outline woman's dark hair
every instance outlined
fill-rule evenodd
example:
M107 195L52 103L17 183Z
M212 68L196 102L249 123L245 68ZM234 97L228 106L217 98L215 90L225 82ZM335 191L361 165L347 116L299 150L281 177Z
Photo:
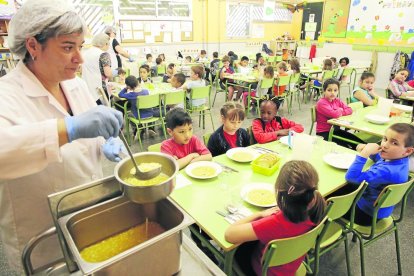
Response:
M165 119L166 124L167 128L171 129L172 130L178 126L184 126L182 125L192 124L192 120L189 114L182 108L176 107L167 112Z
M232 120L234 120L238 119L242 121L245 119L245 114L244 107L239 103L231 102L227 102L226 101L220 110L220 114L225 118Z
M323 84L323 91L326 91L327 87L331 84L336 84L338 87L339 90L340 85L339 81L333 78L331 78L326 80L325 81Z
M362 81L366 79L371 78L371 77L375 79L375 75L371 72L363 72L361 75L360 80Z
M288 220L294 223L299 223L305 221L309 218L313 223L317 224L324 218L326 203L322 196L317 189L319 180L318 174L314 167L307 161L295 160L287 162L281 169L276 182L275 186L277 197L277 203L279 208Z
M348 57L344 57L340 59L339 62L340 64L342 60L343 61L344 60L346 64L347 65L348 65L350 61Z
M138 85L138 81L136 77L132 75L128 76L125 80L125 85L129 87L131 89L135 89Z
M410 124L406 123L396 123L392 125L388 128L400 134L402 134L406 136L404 143L405 143L405 147L414 147L414 126Z

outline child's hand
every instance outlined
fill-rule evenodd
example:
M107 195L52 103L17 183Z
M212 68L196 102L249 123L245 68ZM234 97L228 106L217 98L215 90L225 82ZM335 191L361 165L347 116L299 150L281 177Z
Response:
M356 148L356 151L359 152L360 152L365 148L366 144L358 144Z
M276 206L277 207L273 207L260 212L260 215L262 218L267 217L277 212L278 210L279 212L279 208Z
M381 151L381 147L377 144L373 143L369 143L365 145L365 146L360 153L361 156L367 158L371 155L379 153Z
M287 136L289 133L289 129L283 129L276 131L277 136Z

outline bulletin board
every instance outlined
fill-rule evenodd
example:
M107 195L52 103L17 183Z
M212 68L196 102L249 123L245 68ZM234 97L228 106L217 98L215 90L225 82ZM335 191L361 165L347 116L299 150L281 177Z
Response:
M347 25L351 0L326 0L324 6L322 29L322 36L329 38L342 38L346 37L347 29Z
M414 6L414 0L396 1L392 0L376 1L368 0L351 0L347 31L347 38L354 39L363 38L369 43L382 45L383 44L392 44L396 43L401 44L407 44L414 45L414 26L413 22Z
M193 21L161 21L159 20L155 21L124 20L120 20L121 42L144 43L148 44L157 43L167 43L187 41L193 41Z

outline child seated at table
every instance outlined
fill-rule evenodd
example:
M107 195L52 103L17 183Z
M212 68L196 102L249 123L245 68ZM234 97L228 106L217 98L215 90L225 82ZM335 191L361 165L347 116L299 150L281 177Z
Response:
M168 134L172 137L162 142L161 147L161 152L168 154L174 157L177 161L180 169L185 168L188 164L199 161L207 161L212 160L212 156L210 152L197 136L193 135L192 119L184 109L176 107L172 109L166 114L165 121Z
M321 136L326 140L328 140L330 130L331 126L327 121L330 119L348 115L352 114L352 109L337 97L339 89L340 83L335 79L331 78L326 80L323 85L324 96L317 102L316 107L316 135ZM335 127L333 134L339 136L361 143L365 142L354 135L344 130L342 130L338 127ZM334 138L333 141L342 146L351 148L355 149L356 145L339 139Z
M192 63L192 57L190 56L186 56L185 59L185 63L187 64Z
M250 59L246 56L242 56L242 57L240 61L241 62L235 63L235 66L238 71L238 73L245 75L246 75L250 74L251 70L252 69L248 66L249 60Z
M220 70L219 76L220 78L220 85L221 89L225 90L226 88L226 83L228 82L232 83L235 82L231 79L225 78L225 76L230 74L234 74L234 69L230 65L230 59L228 56L224 56L222 60L223 66ZM242 91L239 92L234 86L235 85L227 85L227 100L230 101L233 99L233 95L235 90L237 91L236 99L239 99L242 93Z
M409 171L409 159L414 151L414 126L406 123L397 123L390 126L386 131L380 145L373 143L357 145L358 156L348 170L345 177L349 184L335 193L335 195L340 194L345 194L356 190L361 182L365 180L369 184L355 207L355 222L360 225L367 226L372 225L372 217L374 209L374 203L381 192L387 185L394 184L400 184L408 181ZM393 213L394 206L382 208L378 211L377 221L388 217ZM375 163L366 170L363 169L369 157ZM350 211L344 216L350 219Z
M226 153L229 149L237 147L245 147L249 146L250 140L247 131L243 128L241 126L245 118L245 114L243 106L238 103L230 102L226 102L220 110L221 120L223 125L216 130L211 136L208 142L208 147L213 157L222 154Z
M150 67L147 65L141 65L139 69L139 78L137 79L139 84L142 85L152 83L152 81L150 77L149 78L150 72Z
M245 243L238 247L234 258L241 268L245 275L261 275L261 260L266 246L271 240L293 237L306 233L320 223L324 216L326 203L318 190L318 185L319 179L318 174L314 167L308 162L304 161L293 160L287 162L281 169L275 184L277 207L270 208L253 214L230 225L225 232L225 239L229 242L235 244ZM268 275L295 275L305 256L301 257L289 263L282 265L269 268Z
M174 63L170 63L167 67L165 75L163 77L163 82L166 83L171 83L171 79L174 75L176 72L176 65Z
M333 70L333 66L332 61L331 59L325 59L323 62L322 72L323 71L329 71ZM314 86L321 87L323 79L321 78L323 77L322 75L320 76L315 78L312 82Z
M176 73L171 79L171 86L174 88L178 89L182 89L182 87L184 84L186 80L186 76L182 73Z
M216 76L220 69L219 67L220 63L220 59L218 57L218 52L213 52L213 59L210 64L210 71L212 75L212 79L213 83L216 77Z
M271 95L272 93L272 88L264 89L260 88L262 80L274 79L274 70L272 66L266 66L263 71L263 75L259 77L258 83L255 90L251 90L250 95L252 97L260 97L266 95ZM249 91L243 92L243 102L246 107L248 105L247 101L249 92L247 92ZM253 99L251 102L252 108L256 104L256 100Z
M360 77L359 86L354 88L350 101L351 103L360 101L362 102L364 107L368 106L372 106L377 104L379 96L375 93L374 84L375 80L375 76L373 73L369 72L363 72Z
M153 58L152 54L146 54L146 61L141 65L147 65L151 73L151 75L154 75L155 77L156 73L157 67L155 63L153 62Z
M395 100L399 100L399 97L403 96L414 97L414 89L408 85L405 81L408 77L409 73L408 69L404 68L397 70L393 80L389 84L388 88L391 92L389 96L393 99Z
M195 61L198 62L207 62L208 60L207 54L205 50L201 50L199 56L196 57Z
M288 70L286 62L282 62L284 61L277 63L277 73L278 77L281 77L288 76L287 70ZM274 96L282 96L285 91L286 87L286 85L278 86L278 80L276 80L273 88Z
M278 109L280 104L279 100L275 97L269 100L265 99L259 101L261 118L257 118L252 121L252 130L255 141L261 144L266 143L277 140L283 136L287 136L290 130L300 133L304 130L303 126L287 119L283 117L277 116Z
M188 100L190 97L190 92L192 88L201 87L202 87L206 86L206 82L203 78L204 74L204 67L200 65L196 65L191 67L190 74L190 80L185 83L182 87L183 89L188 91L187 96ZM203 105L206 103L206 99L193 99L191 103L192 106L195 107Z
M120 67L116 69L118 73L118 80L117 82L121 84L125 83L126 73L126 71L122 68Z

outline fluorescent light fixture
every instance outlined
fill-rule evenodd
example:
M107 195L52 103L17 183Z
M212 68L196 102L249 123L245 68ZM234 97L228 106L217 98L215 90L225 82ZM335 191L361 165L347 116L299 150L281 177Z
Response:
M134 10L137 8L133 7L120 7L121 10Z
M144 10L155 10L155 8L145 7L141 8Z
M134 4L145 5L155 5L155 2L149 2L135 1L129 1L130 4Z

